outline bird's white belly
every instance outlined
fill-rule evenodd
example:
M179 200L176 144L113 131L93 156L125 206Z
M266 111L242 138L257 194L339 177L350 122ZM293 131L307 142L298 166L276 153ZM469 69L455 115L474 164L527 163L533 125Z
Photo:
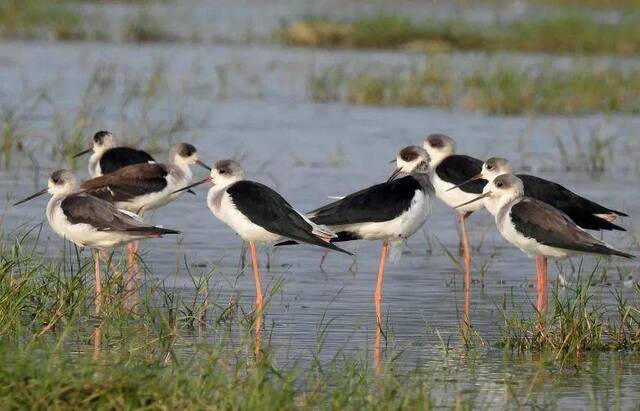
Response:
M52 211L47 213L49 223L54 232L60 236L72 242L81 247L86 247L102 249L108 249L135 240L139 238L122 233L106 231L99 231L89 224L72 224L68 221L61 208L57 206Z
M451 188L456 186L441 179L435 173L431 179L434 187L436 196L442 201L450 207L452 208L476 198L481 194L467 193L458 188L448 191ZM482 201L478 201L456 209L459 213L480 211L484 207Z
M409 209L394 219L382 222L374 222L335 226L330 227L336 232L347 231L357 234L360 238L368 240L383 240L406 239L413 235L418 229L424 225L427 217L431 211L430 197L420 190L417 189Z
M208 202L209 207L215 216L231 228L244 240L262 243L273 243L282 240L282 236L270 232L258 225L252 222L242 213L236 208L231 198L225 191L217 200L214 195L209 195Z
M564 259L574 254L569 250L547 246L538 242L534 239L525 236L516 230L514 225L510 221L509 213L507 212L500 222L497 218L496 223L499 231L506 240L520 249L530 257L541 256L558 259Z

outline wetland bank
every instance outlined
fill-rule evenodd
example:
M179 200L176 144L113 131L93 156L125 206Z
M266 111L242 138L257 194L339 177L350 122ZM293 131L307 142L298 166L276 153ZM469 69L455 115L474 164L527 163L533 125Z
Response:
M230 157L243 161L251 177L271 185L302 210L310 210L327 199L385 179L391 171L388 162L400 146L419 143L430 131L454 135L461 152L483 158L497 155L509 158L520 168L566 185L579 193L630 213L623 223L630 231L603 237L628 252L638 252L635 218L640 213L637 187L640 119L620 105L602 105L606 97L631 95L636 83L623 78L612 87L594 87L588 111L559 104L550 91L541 110L533 103L524 115L497 116L505 111L466 106L460 79L486 65L510 64L524 71L550 64L569 72L579 70L634 73L636 57L551 55L498 52L484 55L455 51L433 55L420 52L283 47L275 37L283 13L328 14L332 4L274 8L252 2L251 12L239 5L212 6L217 19L235 22L226 39L209 32L198 41L177 39L170 43L105 41L55 42L6 40L0 44L2 147L2 248L0 254L0 395L7 408L291 409L488 408L634 409L640 396L638 346L639 306L637 263L577 258L550 268L553 287L547 334L539 335L532 307L531 262L499 237L488 214L473 215L470 233L475 256L470 334L461 330L462 284L454 213L437 202L424 230L410 239L398 261L389 266L385 292L385 372L377 376L371 358L375 321L371 301L379 245L364 243L349 244L358 257L330 255L320 270L321 250L277 249L270 257L270 270L263 272L268 298L262 354L257 362L253 355L253 285L249 268L242 269L239 256L240 239L212 218L204 206L204 189L156 212L149 220L183 230L184 236L142 245L145 272L139 307L132 311L123 304L120 278L112 274L106 285L112 292L101 317L93 316L90 256L60 241L44 223L43 202L26 203L23 209L8 205L42 185L51 170L69 164L84 177L86 163L69 161L97 129L108 128L123 141L163 158L171 142L192 141L207 162ZM331 72L380 75L389 82L421 70L434 59L445 63L426 84L436 88L438 76L452 77L451 104L361 103L342 97L346 86L335 86L336 98L318 99L313 94L313 79ZM161 22L175 2L98 3L78 9L114 20L144 12ZM392 15L408 9L446 14L446 5L428 9L411 2L387 2ZM573 90L563 84L561 101L567 101ZM177 23L162 25L165 29L188 32ZM353 15L363 2L344 3ZM625 107L638 107L635 101L623 96ZM507 87L518 91L519 77ZM361 19L373 14L366 4Z

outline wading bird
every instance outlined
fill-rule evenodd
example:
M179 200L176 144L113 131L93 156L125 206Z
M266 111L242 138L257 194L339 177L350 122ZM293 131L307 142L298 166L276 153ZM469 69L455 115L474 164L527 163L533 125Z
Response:
M431 158L431 167L430 178L434 187L436 197L452 208L474 198L481 193L487 181L483 179L471 179L481 172L483 161L469 156L456 154L456 142L451 138L441 134L431 134L425 140L423 146ZM460 249L463 255L464 283L465 298L464 303L464 313L465 321L468 325L469 320L471 279L471 249L466 228L466 221L473 212L478 211L483 207L482 202L475 202L455 210L458 212L460 240Z
M382 240L382 247L378 269L374 300L376 315L376 350L374 351L376 366L380 366L380 338L382 331L382 308L384 271L390 242L401 242L413 235L424 223L431 210L431 199L433 188L429 180L430 160L428 153L421 147L409 146L404 148L397 154L396 161L397 167L387 182L368 187L306 214L314 223L325 225L337 233L337 238L330 240L334 242L364 239L373 241Z
M208 192L207 205L215 216L239 234L241 238L249 243L256 290L256 353L259 353L259 338L264 301L260 278L256 247L256 243L269 245L287 239L322 247L352 255L329 241L337 236L326 227L314 223L295 209L279 194L272 189L260 183L244 179L244 171L238 163L232 160L223 160L216 163L209 177L177 191L182 191L210 181L214 185Z
M180 143L172 147L167 164L153 163L141 163L129 165L118 169L112 172L81 183L81 188L90 192L96 196L111 202L119 209L125 210L143 216L145 212L165 205L174 200L180 195L177 191L190 183L193 175L190 166L197 164L208 170L212 170L200 160L196 149L192 144ZM133 244L128 248L129 254L129 266L133 267L137 246Z
M95 305L96 313L100 314L102 297L100 266L100 255L104 250L108 250L119 245L142 239L160 237L166 234L179 234L178 231L167 229L146 224L139 216L130 212L118 209L111 203L79 190L78 184L73 174L65 170L59 170L52 173L48 181L48 187L14 204L15 206L37 197L48 192L52 196L48 203L46 210L47 221L55 233L82 248L87 247L95 250L95 276L96 288Z
M542 201L525 196L525 188L522 180L511 174L504 174L494 179L486 185L481 195L466 203L460 204L461 207L482 200L486 209L494 216L497 229L505 239L536 260L537 282L537 309L540 314L546 313L548 297L548 258L562 259L577 254L594 254L608 256L614 255L629 258L635 258L630 254L620 251L597 239L582 229L564 212Z
M73 156L73 159L91 152L88 167L89 173L92 178L113 172L123 167L134 164L155 162L154 158L147 152L128 147L116 147L114 136L108 131L97 131L93 137L92 142L92 147Z
M618 216L628 216L625 213L604 207L569 190L560 184L527 174L515 174L523 183L525 196L542 201L564 212L581 228L589 230L613 230L626 231L625 229L613 223ZM481 172L468 181L481 179L490 181L503 174L512 174L512 167L507 159L494 157L487 160L482 166Z

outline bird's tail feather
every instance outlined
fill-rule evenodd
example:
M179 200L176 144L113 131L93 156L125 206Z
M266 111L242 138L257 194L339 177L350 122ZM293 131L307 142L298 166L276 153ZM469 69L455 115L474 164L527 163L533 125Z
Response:
M167 234L180 234L180 231L153 226L147 227L134 227L124 230L126 232L132 234L137 234L145 236L161 236Z

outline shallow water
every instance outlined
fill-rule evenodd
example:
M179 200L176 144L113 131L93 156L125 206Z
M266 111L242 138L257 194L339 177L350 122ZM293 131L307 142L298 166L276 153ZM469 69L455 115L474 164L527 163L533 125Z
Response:
M637 186L640 118L594 116L576 119L556 118L499 117L426 109L352 107L338 104L315 104L306 97L305 78L315 67L348 60L394 65L412 55L385 53L336 53L247 46L130 46L87 44L0 43L0 107L25 107L24 98L44 88L48 98L21 123L25 133L25 151L14 156L9 167L0 168L3 228L8 231L25 222L28 227L44 217L44 198L13 209L7 205L43 186L50 171L63 164L50 156L59 121L68 127L80 107L90 75L101 65L114 71L114 90L100 97L105 108L92 118L90 130L109 128L126 143L126 136L166 149L166 138L152 135L180 111L185 125L172 134L173 141L188 141L197 146L205 163L232 156L240 159L250 177L274 187L301 210L310 210L327 201L327 196L344 194L385 179L393 169L389 162L404 145L420 143L426 134L439 131L455 137L460 152L480 157L502 156L605 204L634 216L640 213L640 191L631 188ZM640 395L637 384L640 371L636 355L621 353L602 354L586 360L582 369L569 371L536 360L533 356L513 357L494 347L500 335L502 317L498 309L505 297L518 310L532 314L534 262L499 238L487 213L479 213L470 219L470 236L474 247L474 278L479 280L472 291L472 321L474 328L487 344L470 359L459 347L448 365L469 378L451 382L452 386L469 385L467 395L478 395L486 405L509 405L508 380L521 385L531 378L534 397L555 397L560 407L581 408L616 397L623 409L635 405ZM372 300L380 243L359 242L344 245L358 257L354 258L331 252L321 271L318 266L324 251L306 246L277 249L271 257L271 271L262 270L266 288L276 288L265 321L272 345L285 364L312 360L320 327L331 318L321 355L326 361L341 353L361 352L372 345L375 321ZM434 330L458 348L462 290L462 273L443 249L457 255L458 240L454 213L435 200L433 213L424 229L411 238L401 258L387 267L384 291L385 319L391 347L405 347L398 363L407 368L438 369L442 366L442 346ZM142 246L149 284L161 281L187 295L194 287L181 262L185 256L195 274L217 265L210 289L222 305L236 294L248 308L255 296L251 272L237 277L241 239L216 220L205 206L206 189L200 186L195 197L187 195L150 216L152 222L183 231L183 236L146 242ZM573 134L586 146L593 132L613 139L607 171L599 176L564 170L554 135L561 136L569 151L574 151ZM145 82L159 61L163 67L163 84L157 96L134 98L123 114L120 104L133 78ZM597 285L591 290L605 303L614 305L613 289L633 297L633 291L611 269L607 285ZM41 252L59 256L62 242L46 226ZM606 240L624 249L636 249L631 232L605 234ZM229 68L228 84L223 86L216 76L216 66ZM633 264L614 260L612 264L633 269ZM85 162L79 162L79 173L86 178ZM592 258L584 259L587 268L597 262ZM553 264L549 270L555 282L557 271ZM486 274L479 278L480 267L487 265ZM621 224L633 228L630 218ZM196 178L205 174L196 168Z

